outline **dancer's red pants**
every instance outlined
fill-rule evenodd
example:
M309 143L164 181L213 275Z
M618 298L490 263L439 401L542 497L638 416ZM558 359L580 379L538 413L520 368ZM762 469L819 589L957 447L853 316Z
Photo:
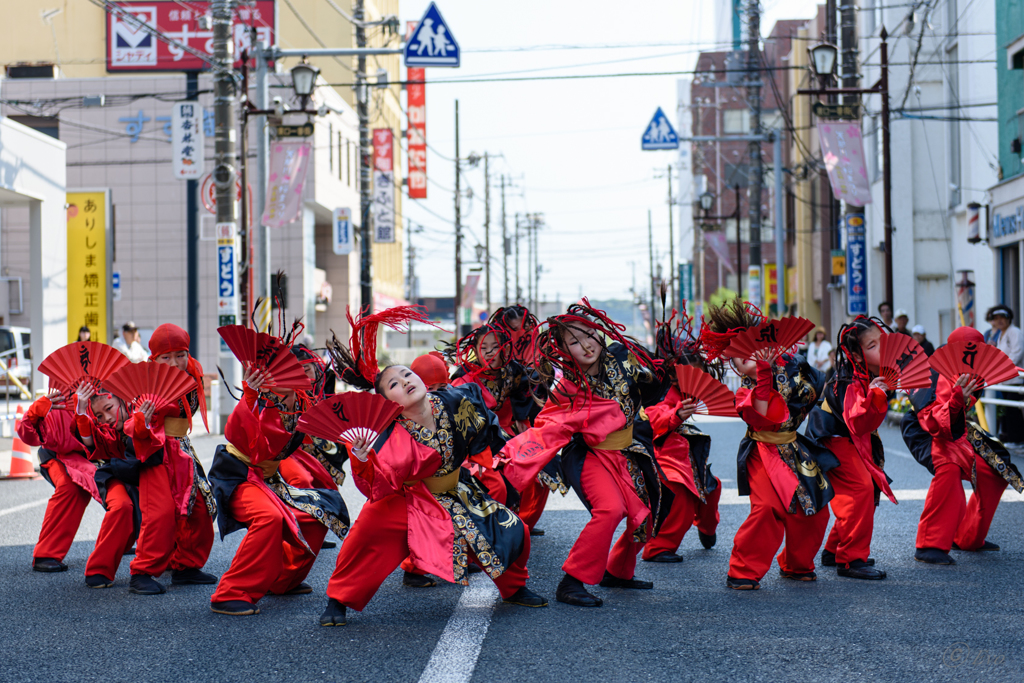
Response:
M256 602L268 593L283 594L295 588L306 578L316 559L316 554L310 554L293 535L285 521L282 511L270 500L266 491L251 483L245 481L235 489L230 501L231 515L248 529L232 560L230 569L222 576L211 602L237 601ZM299 510L293 510L303 536L314 553L318 553L329 529L312 516Z
M970 475L962 470L957 464L950 462L936 465L935 474L929 488L918 529L916 548L935 548L948 553L954 541L962 549L975 550L983 545L994 515L1007 484L983 459L976 455L977 486L969 502L965 502L962 480L969 480Z
M768 572L775 552L785 538L785 547L777 558L781 570L794 573L808 573L815 569L814 561L828 524L828 509L824 508L814 515L808 516L799 511L794 514L789 513L776 492L761 459L760 452L754 451L748 456L747 463L751 511L735 535L728 575L733 578L759 581Z
M137 544L137 553L130 566L131 573L158 576L169 567L173 570L202 567L208 559L214 538L213 524L203 501L198 493L190 516L179 516L176 511L176 503L172 496L168 468L164 463L141 468L139 493L142 516L142 525Z
M123 483L118 480L108 480L105 500L106 510L94 548L88 559L85 571L85 576L100 575L113 582L124 553L129 550L134 540L134 523L133 519L134 505Z
M328 584L327 595L346 606L360 611L365 607L387 577L409 555L407 499L401 495L395 494L365 504L339 552L335 569ZM503 598L508 598L524 586L528 577L526 566L529 555L530 536L526 532L522 553L494 582ZM470 550L470 560L475 562L475 557Z
M44 558L63 560L71 546L91 497L89 492L77 485L68 474L64 464L55 458L42 464L55 488L47 504L43 522L38 541L33 552L33 559Z
M535 478L520 492L521 498L519 516L527 527L532 530L536 525L543 513L550 494L550 489Z
M692 526L696 526L701 533L711 535L715 533L720 519L719 504L722 489L721 482L715 478L719 485L706 496L707 503L701 503L699 497L683 484L662 479L662 485L667 487L675 496L669 514L663 522L657 536L649 541L644 547L642 557L646 560L665 552L673 553L677 551L685 535Z
M840 467L829 470L828 478L834 489L834 496L830 504L835 521L824 548L835 554L837 565L846 566L854 560L867 560L870 554L870 546L873 533L875 507L874 496L874 483L870 473L856 449L848 439L835 437L829 440L828 446L840 462Z

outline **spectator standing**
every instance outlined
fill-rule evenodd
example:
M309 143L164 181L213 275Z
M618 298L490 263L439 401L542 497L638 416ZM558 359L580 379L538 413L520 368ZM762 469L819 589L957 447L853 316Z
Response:
M894 325L893 320L893 311L891 303L887 301L884 301L878 305L878 312L881 319L889 328L893 328Z
M141 336L134 322L130 321L122 326L120 337L114 340L113 346L129 358L132 363L139 363L147 361L148 355L141 343Z
M909 336L912 336L911 332L907 327L909 320L907 312L903 309L898 309L895 313L894 319L895 321L895 329L892 331Z
M78 341L91 341L91 331L88 326L83 325L79 330L78 337Z
M808 344L806 357L808 361L814 368L827 375L832 367L832 361L830 355L833 347L827 339L826 330L820 326L813 331L813 340Z
M986 313L986 320L993 326L985 335L986 342L998 348L1008 355L1010 359L1015 365L1020 366L1024 357L1024 334L1019 327L1013 325L1013 311L1007 306L1000 304L989 309ZM1024 441L1024 415L1021 410L1010 406L1002 406L999 424L999 439L1005 443L1016 443ZM1011 400L1021 400L1022 394L1007 392L997 392L999 397ZM1005 382L1005 384L1020 384L1020 379Z
M934 352L934 345L926 338L926 330L923 325L917 325L913 327L911 335L916 342L923 348L927 356L931 356Z

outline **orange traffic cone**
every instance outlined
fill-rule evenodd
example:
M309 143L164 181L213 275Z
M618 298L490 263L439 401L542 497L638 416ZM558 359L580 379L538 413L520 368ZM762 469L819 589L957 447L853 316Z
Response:
M13 438L10 473L5 478L32 478L37 476L34 466L34 458L28 446L22 441L17 432L17 427L22 419L23 409L19 403L16 413L15 433Z

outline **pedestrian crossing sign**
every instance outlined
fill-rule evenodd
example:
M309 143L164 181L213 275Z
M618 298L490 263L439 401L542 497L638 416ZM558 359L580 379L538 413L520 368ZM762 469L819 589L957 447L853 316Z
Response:
M448 27L435 4L431 2L406 44L404 54L404 63L406 67L460 67L460 49L457 42Z
M658 150L679 149L679 137L662 109L659 106L642 137L642 150Z

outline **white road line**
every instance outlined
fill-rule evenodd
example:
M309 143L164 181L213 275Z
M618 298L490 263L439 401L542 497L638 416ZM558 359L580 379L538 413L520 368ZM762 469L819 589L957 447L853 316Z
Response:
M0 516L15 513L48 503L49 497L38 499L38 500L4 509L0 509Z
M465 588L455 609L439 639L430 659L419 679L419 683L466 683L471 679L489 626L498 592L492 581L484 576L476 575L470 580L470 584Z

